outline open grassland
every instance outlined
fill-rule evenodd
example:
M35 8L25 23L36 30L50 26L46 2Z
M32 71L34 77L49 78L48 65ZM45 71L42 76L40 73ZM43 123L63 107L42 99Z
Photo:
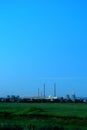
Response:
M37 130L43 130L52 129L58 130L56 129L63 130L87 130L87 104L73 103L69 104L71 103L0 103L0 129L4 129L4 127L8 127L14 129L12 128L14 125L16 130L17 128L23 130L21 129L30 130L34 129Z

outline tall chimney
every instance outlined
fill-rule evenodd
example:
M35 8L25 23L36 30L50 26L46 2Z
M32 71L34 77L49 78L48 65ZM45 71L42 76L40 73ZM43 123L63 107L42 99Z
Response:
M38 98L40 96L39 91L39 87L38 90Z
M44 99L45 97L45 82L44 84Z
M54 97L56 97L56 83L54 83Z

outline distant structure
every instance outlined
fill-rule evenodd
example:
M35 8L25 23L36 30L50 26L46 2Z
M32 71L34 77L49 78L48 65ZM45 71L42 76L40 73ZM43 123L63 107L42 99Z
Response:
M54 97L56 97L56 83L54 83Z
M55 101L59 99L58 98L56 95L56 83L54 83L54 87L53 96L49 95L47 99L51 101Z
M66 98L66 100L70 100L70 97L67 93Z
M46 97L45 92L45 82L44 85L44 99Z
M71 100L74 101L76 100L76 96L74 92L71 96Z
M39 87L38 89L38 99L40 95L39 91Z
M37 90L37 96L31 97L23 97L23 98L18 95L7 95L7 97L0 97L0 102L14 102L21 103L19 102L28 103L32 103L30 102L34 103L33 102L37 103L35 102L40 103L54 102L57 103L87 103L87 97L83 98L85 97L81 98L76 96L74 92L72 95L67 94L64 99L62 96L61 98L57 97L56 92L56 83L54 83L53 90L53 94L48 96L47 97L45 90L46 92L46 87L44 82L43 86L43 91L41 91L39 87Z

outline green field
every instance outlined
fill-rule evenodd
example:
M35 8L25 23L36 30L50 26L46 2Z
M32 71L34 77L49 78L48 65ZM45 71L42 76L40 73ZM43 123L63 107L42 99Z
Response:
M14 126L19 129L28 130L33 130L31 129L38 130L43 130L52 129L58 130L56 129L65 130L87 130L87 104L73 103L69 104L71 103L0 103L0 129L4 129L4 127L8 127L13 129L13 125Z

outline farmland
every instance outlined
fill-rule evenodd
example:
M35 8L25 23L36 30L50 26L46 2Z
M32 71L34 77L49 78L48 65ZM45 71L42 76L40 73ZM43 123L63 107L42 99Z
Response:
M87 104L79 103L0 103L0 129L4 129L2 130L6 129L4 128L13 129L14 126L14 129L32 130L45 130L49 129L51 130L56 129L63 130L87 130Z

